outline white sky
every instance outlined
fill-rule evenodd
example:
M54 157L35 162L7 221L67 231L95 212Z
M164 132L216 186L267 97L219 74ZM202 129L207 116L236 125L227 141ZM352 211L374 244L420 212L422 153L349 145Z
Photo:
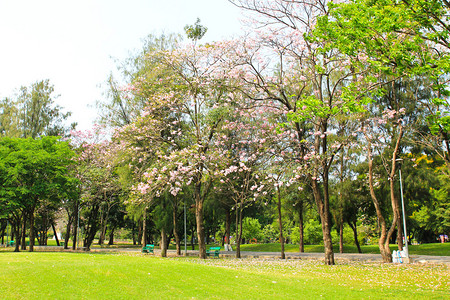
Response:
M168 33L183 33L184 26L194 24L197 18L201 18L201 24L209 28L203 40L209 42L239 35L241 28L241 12L226 0L80 0L76 1L58 0L0 0L0 99L9 96L13 96L20 86L28 86L37 80L50 79L60 97L56 99L56 103L73 113L72 121L78 122L78 129L89 129L97 116L95 102L104 98L100 85L105 82L110 72L116 69L113 57L122 61L142 45L142 39L151 33L158 35L163 32Z

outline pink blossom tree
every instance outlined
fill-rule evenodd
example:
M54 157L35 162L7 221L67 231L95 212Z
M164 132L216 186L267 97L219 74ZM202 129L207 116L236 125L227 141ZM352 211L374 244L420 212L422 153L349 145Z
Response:
M148 157L142 157L143 161L152 156L152 161L145 167L140 183L135 185L135 190L151 199L167 192L175 196L186 186L192 186L195 205L198 238L201 258L206 258L205 236L203 221L203 205L214 181L220 174L221 164L226 155L221 149L215 146L216 139L228 114L227 102L231 99L229 91L223 83L228 73L225 57L229 48L216 45L207 45L203 46L189 45L185 47L169 51L156 51L148 55L148 59L158 55L159 68L170 71L163 77L142 77L137 79L128 91L148 100L146 108L134 122L118 131L118 136L133 136L149 145L145 152Z
M89 250L97 232L100 231L100 242L103 243L105 236L111 210L119 205L119 199L118 195L121 189L116 171L116 164L119 150L115 143L111 142L108 137L109 133L105 131L102 127L97 126L91 131L71 131L73 145L78 147L80 154L77 158L77 176L82 184L81 201L75 205L75 212L74 221L80 218L84 226L84 247ZM74 226L74 248L76 247L77 227L79 226ZM82 215L78 215L81 211Z
M232 113L230 118L224 121L223 132L218 137L216 146L224 149L227 153L228 158L225 162L225 168L219 172L223 175L220 179L219 192L223 190L232 200L236 218L235 222L236 226L236 257L240 258L240 248L242 237L242 227L243 223L244 209L253 204L259 199L269 198L272 187L266 179L266 171L270 165L272 160L276 158L276 147L285 134L276 131L276 125L268 121L268 116L271 116L271 112L261 107L254 107L248 106L243 99L233 105Z
M350 143L351 137L338 135L339 124L345 119L350 119L354 115L365 110L363 105L369 102L366 92L378 85L371 76L364 76L367 72L364 61L367 57L360 57L358 63L354 63L345 55L334 49L327 48L325 44L311 36L313 30L319 17L327 14L327 0L293 1L258 1L236 0L231 2L251 13L255 18L249 22L256 28L241 49L236 47L244 72L242 78L246 84L242 89L246 95L260 105L269 105L275 107L285 116L285 121L279 120L292 131L292 137L297 155L298 170L302 172L311 185L316 205L321 219L325 252L325 264L334 264L334 256L331 237L329 182L330 170L336 155L344 145ZM358 96L354 97L357 90Z

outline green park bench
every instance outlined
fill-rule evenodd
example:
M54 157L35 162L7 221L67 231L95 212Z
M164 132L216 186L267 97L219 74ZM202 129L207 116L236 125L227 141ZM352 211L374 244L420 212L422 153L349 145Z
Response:
M61 241L59 242L60 246L63 246L64 248L65 242L63 241Z
M142 248L142 252L145 253L154 253L154 245L151 245L149 244L147 245Z
M15 241L11 240L12 241L9 241L7 245L10 246L14 246L15 245Z
M213 256L215 258L219 258L220 251L221 247L210 247L210 248L206 250L206 255L209 256Z

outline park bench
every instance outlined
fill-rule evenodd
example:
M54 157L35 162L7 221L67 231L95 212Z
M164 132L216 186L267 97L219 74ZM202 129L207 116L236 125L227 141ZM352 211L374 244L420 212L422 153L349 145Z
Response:
M154 253L154 245L151 245L149 244L147 245L142 248L142 252L145 253Z
M213 256L215 258L219 258L220 251L221 247L210 247L210 248L206 250L206 255L209 256Z
M16 243L12 240L8 242L8 246L14 246L15 244Z

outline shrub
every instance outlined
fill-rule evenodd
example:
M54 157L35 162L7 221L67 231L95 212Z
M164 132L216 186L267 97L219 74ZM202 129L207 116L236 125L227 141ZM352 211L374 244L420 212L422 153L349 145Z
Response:
M273 225L272 224L268 224L263 228L262 233L262 239L264 243L271 243L277 240L278 238L278 234Z
M257 219L245 217L243 220L242 234L242 238L248 241L253 239L260 240L262 239L261 225Z
M314 219L310 219L309 221L305 223L304 228L304 236L305 240L304 243L312 245L313 244L323 244L323 240L322 227L318 220Z

